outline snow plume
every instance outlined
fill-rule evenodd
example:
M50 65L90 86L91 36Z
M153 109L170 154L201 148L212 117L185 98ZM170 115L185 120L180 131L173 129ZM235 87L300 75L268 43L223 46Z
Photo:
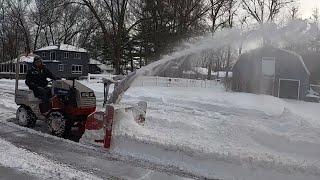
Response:
M308 43L316 38L318 34L318 31L316 26L304 20L293 20L283 26L278 26L277 24L273 23L264 24L256 27L252 30L247 32L245 37L246 41L245 44L249 44L255 41L260 40L260 44L256 44L262 46L262 39L268 42L267 43L272 45L276 47L282 47L290 45L303 45ZM252 48L257 48L257 46L255 47L248 48L249 51Z
M166 55L161 59L150 64L144 67L139 70L139 74L146 75L156 75L163 69L161 68L166 68L170 66L169 63L173 61L185 60L185 57L189 55L198 55L204 51L209 50L216 50L223 47L229 46L235 47L239 46L242 38L241 33L241 31L237 29L229 29L223 31L217 32L213 37L211 34L205 36L200 40L192 44L191 43L187 44L188 48L185 49L180 51L175 52L170 55ZM195 58L194 61L198 60L199 59ZM199 55L198 58L200 58Z
M224 47L229 46L233 49L238 49L242 43L246 51L260 47L263 45L263 39L272 45L277 47L281 47L287 44L305 44L313 40L317 37L317 30L315 26L311 24L306 21L300 20L294 20L285 25L286 26L280 27L274 23L269 23L255 26L250 29L240 30L235 28L233 29L228 29L217 32L213 35L209 33L195 43L187 43L183 45L184 49L165 56L161 59L150 64L141 69L139 73L146 75L156 75L160 70L169 66L167 63L174 61L184 61L186 56L192 55L194 62L202 58L201 56L202 52L210 50L217 50Z
M180 51L175 52L169 55L163 56L163 58L148 65L138 70L124 79L120 85L116 87L111 96L109 103L115 103L119 102L122 94L129 88L131 83L133 82L136 77L141 76L154 76L172 66L174 66L174 62L181 62L185 61L188 55L195 55L209 49L218 49L227 46L231 46L231 45L235 46L240 44L241 40L241 31L234 29L229 29L223 31L217 32L214 36L210 35L205 36L200 40L194 43L184 44L186 48Z
M155 76L169 68L174 66L177 64L185 62L186 60L190 60L194 62L203 59L203 52L208 51L214 51L222 48L229 47L234 50L242 47L243 51L248 51L262 46L267 43L276 47L280 47L292 45L302 45L315 39L317 35L315 26L305 21L299 20L295 20L282 27L280 27L273 23L258 25L249 29L241 30L235 28L231 29L227 29L217 32L213 35L211 33L204 36L195 42L193 43L186 43L182 45L183 49L175 52L169 55L165 55L160 59L136 71L134 75L128 76L126 80L123 82L123 86L119 86L112 96L112 103L118 102L121 95L125 91L130 87L130 85L136 77L141 75L150 76Z

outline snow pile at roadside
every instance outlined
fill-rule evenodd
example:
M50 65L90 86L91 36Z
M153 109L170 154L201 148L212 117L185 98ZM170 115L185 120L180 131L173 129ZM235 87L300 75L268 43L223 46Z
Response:
M287 101L286 104L287 108L289 109L296 114L305 118L305 120L309 122L311 124L315 125L316 127L320 127L320 119L319 121L320 113L320 104L318 103L305 102L301 101L289 100L285 100Z
M174 168L179 168L179 170L192 173L199 177L207 178L230 179L239 179L254 180L258 179L263 180L277 179L282 180L319 179L320 175L320 171L319 167L311 165L303 160L299 161L292 159L287 159L280 156L266 153L252 152L243 152L242 148L236 149L240 152L231 152L228 148L218 143L218 146L225 149L221 151L211 151L204 146L210 146L210 144L200 144L193 142L202 139L190 139L186 137L189 142L183 142L178 144L171 142L175 137L171 139L160 138L160 140L153 136L147 135L124 133L130 131L128 126L134 127L135 123L130 114L120 113L119 117L125 118L125 127L121 125L114 134L111 152L136 159L137 160L141 159ZM268 139L272 143L284 143L281 148L285 147L289 143L282 140L276 141L273 140L279 137L275 136ZM140 128L136 128L145 131L145 128L138 127ZM309 153L317 152L315 150ZM260 138L265 138L260 135Z
M193 88L138 87L128 89L123 98L123 103L132 103L143 100L148 102L147 118L145 126L138 125L134 120L130 111L117 111L111 152L137 159L141 159L165 165L169 167L176 167L184 171L190 172L201 177L229 179L237 178L242 179L319 179L320 175L320 140L319 136L320 128L319 123L307 117L316 117L316 113L312 112L320 104L284 100L269 96L243 93L233 93L225 92L220 86L215 89ZM88 132L87 138L100 135L96 132ZM309 113L309 116L304 115Z
M215 88L206 89L204 88L163 88L159 87L155 88L150 87L138 88L132 88L127 91L123 99L126 101L147 100L147 101L160 100L166 101L174 105L178 101L184 101L182 100L192 101L196 103L201 103L220 106L225 107L231 107L244 109L261 111L269 115L273 115L280 116L284 111L285 105L284 101L278 98L270 96L264 95L258 95L246 93L239 93L225 92L223 86L218 86ZM211 110L214 111L214 109Z
M304 116L299 116L306 112L307 107L320 107L319 104L301 102L301 112L296 113L292 111L298 101L286 101L270 96L241 93L229 93L218 90L207 89L161 88L145 87L141 88L130 88L123 98L124 102L136 102L143 99L148 102L147 118L145 126L141 126L134 122L131 112L117 111L117 121L114 126L114 135L112 152L132 157L138 159L143 159L165 165L177 167L184 171L191 172L196 175L211 178L231 179L236 178L243 179L320 179L320 139L319 134L320 126Z
M52 161L34 153L28 151L24 149L19 148L4 140L0 139L0 165L7 167L16 169L30 174L40 178L41 179L77 179L81 180L92 179L100 179L92 175L79 171L62 164L58 164Z

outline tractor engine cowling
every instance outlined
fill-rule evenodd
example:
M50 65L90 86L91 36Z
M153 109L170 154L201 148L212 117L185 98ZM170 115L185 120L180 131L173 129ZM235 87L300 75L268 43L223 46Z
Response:
M57 96L62 99L65 103L72 104L77 107L82 108L91 108L96 107L96 98L93 90L85 86L77 81L74 82L70 80L59 80L54 82L52 86L52 94Z

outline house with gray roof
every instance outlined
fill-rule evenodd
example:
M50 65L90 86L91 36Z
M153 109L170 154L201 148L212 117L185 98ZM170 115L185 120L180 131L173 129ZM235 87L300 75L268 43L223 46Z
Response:
M49 70L54 74L59 77L69 79L74 78L78 78L82 76L87 76L89 72L90 56L87 50L70 45L64 44L59 44L61 45L56 45L44 47L36 50L33 53L38 55L42 57L44 63ZM1 63L0 64L0 78L14 78L15 70L17 59L16 59ZM33 58L29 56L22 56L18 59L20 59L20 73L22 78L25 77L26 72L32 66Z
M89 62L90 56L87 50L70 45L65 44L61 44L59 45L49 46L41 48L35 51L34 50L34 54L41 56L48 69L53 73L61 77L69 79L72 78L78 78L82 76L87 76L89 72Z

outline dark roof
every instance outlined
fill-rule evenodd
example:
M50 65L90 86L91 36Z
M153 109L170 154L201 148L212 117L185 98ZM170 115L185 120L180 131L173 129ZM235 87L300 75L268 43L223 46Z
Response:
M251 54L261 53L261 52L265 51L270 52L274 51L278 51L286 53L296 57L298 59L302 66L309 75L311 74L309 70L304 61L304 60L300 54L299 56L299 54L292 51L286 50L281 48L271 47L273 46L270 46L266 47L262 47L255 49L249 51L241 55L238 62L237 63L243 59L245 58L240 58L246 56L247 56ZM274 54L273 56L275 56Z

